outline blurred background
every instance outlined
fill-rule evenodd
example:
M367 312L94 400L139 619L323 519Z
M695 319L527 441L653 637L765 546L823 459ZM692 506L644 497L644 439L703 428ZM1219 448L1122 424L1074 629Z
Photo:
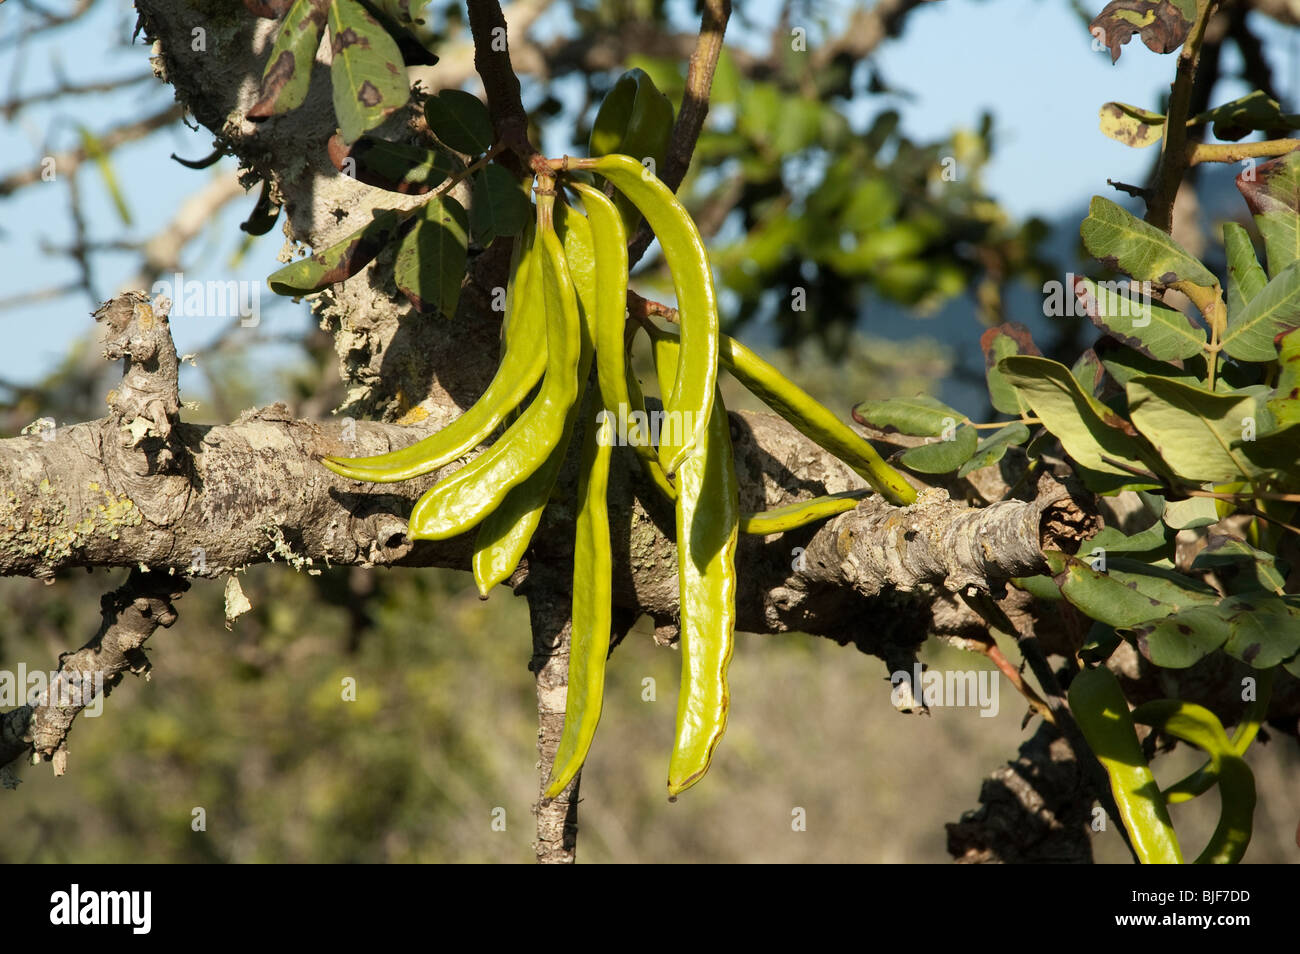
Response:
M1090 324L1044 315L1042 283L1092 268L1081 258L1077 227L1094 193L1125 201L1105 180L1144 184L1157 151L1128 149L1097 131L1097 107L1110 99L1161 110L1175 62L1132 42L1114 66L1086 31L1098 9L1064 0L958 0L891 4L883 21L869 3L764 0L737 3L706 129L682 192L709 240L728 326L841 414L860 400L926 392L987 420L980 333L1007 319L1027 324L1043 352L1071 361L1094 337ZM468 575L444 571L326 569L315 576L273 563L240 575L253 610L225 628L221 582L200 581L178 602L179 623L151 639L152 679L124 682L97 718L80 718L70 741L69 775L54 779L48 763L24 769L18 792L0 792L0 861L532 861L535 717L526 606L503 589L480 602ZM257 239L238 229L256 204L229 156L199 171L180 164L212 153L213 135L182 116L169 87L155 79L125 0L7 0L0 4L0 311L8 346L0 352L0 436L47 416L62 424L99 417L114 369L102 361L89 313L102 299L173 276L263 283L286 241L278 228ZM944 824L976 806L981 780L1027 739L1023 707L1004 681L996 718L967 707L899 715L882 662L816 638L740 636L732 669L733 715L708 780L672 805L662 796L678 684L676 651L655 646L644 619L613 656L600 732L583 775L579 861L946 861ZM582 152L597 103L625 67L642 66L676 101L698 17L691 0L524 0L504 5L536 138L548 155ZM247 407L283 399L301 416L326 416L343 401L332 343L303 306L262 287L259 325L197 315L173 319L189 421L226 423ZM0 668L47 669L96 630L100 595L122 583L124 570L68 573L52 583L0 579ZM1300 35L1282 3L1232 6L1208 52L1200 96L1211 106L1263 87L1290 112L1300 111ZM1294 861L1300 757L1285 740L1250 751L1262 794L1247 862ZM1180 205L1181 241L1221 271L1220 222L1247 219L1227 168L1204 168ZM427 89L478 84L461 66L468 43L461 4L431 0L424 35L444 63L414 71ZM1180 836L1195 846L1211 832L1219 806L1202 799L1176 810ZM642 293L671 298L653 246L633 281ZM983 659L930 643L923 661L937 668L984 668ZM1181 751L1156 763L1162 784L1186 773L1195 759ZM1099 861L1128 859L1113 831L1096 836ZM342 680L356 679L356 702L342 702ZM191 829L195 808L205 809L206 831Z

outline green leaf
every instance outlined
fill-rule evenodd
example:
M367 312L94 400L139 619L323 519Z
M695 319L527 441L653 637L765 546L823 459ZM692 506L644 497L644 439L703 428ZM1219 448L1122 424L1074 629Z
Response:
M486 247L496 236L517 234L524 228L532 213L532 206L522 183L503 167L495 164L490 164L473 177L472 188L471 230L479 244Z
M1283 664L1283 668L1290 674L1300 680L1300 655L1296 656Z
M1036 599L1049 602L1056 602L1062 599L1061 592L1052 577L1046 574L1040 574L1028 577L1012 578L1011 583L1032 596Z
M439 58L428 49L411 27L414 22L424 23L412 15L411 5L405 0L356 0L374 17L395 42L406 66L435 66ZM413 12L417 14L424 5L423 0L416 0Z
M1114 652L1123 640L1112 626L1099 622L1094 621L1078 651L1079 657L1086 662L1098 665L1104 663Z
M1251 396L1213 394L1196 387L1154 376L1145 376L1132 379L1127 386L1130 416L1134 424L1158 451L1170 469L1184 479L1195 482L1222 482L1234 479L1252 479L1262 471L1233 446L1234 441L1240 441L1247 421L1258 427L1259 403Z
M429 0L369 0L372 4L383 12L396 23L402 24L423 23L421 13Z
M1218 514L1215 499L1197 496L1178 501L1169 502L1162 517L1162 521L1173 530L1193 529L1217 523L1221 519Z
M1300 331L1293 330L1282 335L1277 340L1279 371L1274 397L1268 402L1268 408L1273 414L1277 425L1284 425L1300 422Z
M1071 367L1071 374L1079 384L1084 392L1093 396L1098 396L1102 389L1105 378L1105 369L1094 348L1087 348Z
M1224 222L1224 242L1229 274L1227 293L1228 323L1230 328L1243 309L1266 285L1268 281L1265 271L1259 264L1253 244L1246 230L1236 222Z
M321 30L328 14L328 0L296 0L281 23L261 80L258 101L245 113L248 119L255 122L292 110L304 102L309 86L311 73L320 41Z
M1149 49L1157 53L1169 53L1181 46L1194 22L1196 9L1196 0L1113 0L1090 22L1089 29L1093 37L1101 38L1110 50L1112 62L1118 61L1122 46L1129 42L1133 34L1138 34Z
M969 460L976 450L977 444L977 433L973 427L962 425L952 432L952 439L944 439L909 449L901 455L900 462L906 467L918 473L933 474L947 473L956 470Z
M492 122L486 106L476 96L458 89L444 89L438 95L425 100L425 114L430 128L440 141L456 151L472 156L477 156L487 151L492 145L494 136Z
M1023 325L1013 322L1008 322L985 331L981 336L980 343L985 359L987 385L991 403L996 410L1006 414L1020 414L1022 410L1014 388L1003 376L997 365L1002 358L1017 354L1040 355L1041 353L1032 340L1029 330Z
M329 22L333 55L331 75L334 107L343 141L351 143L409 101L409 89L404 62L395 41L361 5L351 0L332 0L329 10Z
M400 226L410 215L394 210L375 210L372 221L337 243L308 257L285 266L268 277L268 284L273 292L280 295L297 296L315 292L350 277L372 260L378 252L395 238Z
M1267 669L1277 665L1300 652L1300 608L1278 597L1266 597L1261 594L1229 597L1220 605L1220 611L1229 619L1231 634L1223 649L1227 654L1258 669Z
M1275 593L1281 591L1285 584L1285 571L1280 569L1274 556L1251 546L1242 540L1220 534L1210 535L1205 547L1198 553L1191 565L1191 570L1197 570L1227 567L1235 568L1239 573L1234 582L1254 590Z
M1054 551L1046 553L1055 580L1066 600L1093 619L1117 628L1130 627L1171 614L1179 608L1140 592L1135 583L1127 583L1116 575L1092 569L1089 564L1077 558Z
M419 146L390 142L364 135L349 147L338 134L328 140L327 153L336 168L366 184L393 192L412 195L425 194L441 184L453 171L452 162L446 154Z
M1131 425L1092 396L1085 393L1065 366L1045 358L1020 355L1003 359L998 366L1016 389L1021 402L1026 404L1056 438L1084 472L1081 476L1091 488L1116 489L1121 486L1144 489L1160 486L1159 481L1144 481L1118 466L1113 461L1137 463L1146 460L1146 452Z
M1284 114L1277 101L1270 99L1262 90L1255 90L1242 97L1199 114L1188 121L1189 126L1214 123L1213 133L1216 138L1226 141L1238 141L1252 131L1292 129L1300 128L1300 116Z
M1168 565L1174 549L1174 533L1158 518L1144 530L1128 535L1114 527L1105 527L1081 546L1079 552L1093 558L1099 550L1108 554L1129 554L1145 563L1158 565L1163 564Z
M439 311L448 318L454 317L459 298L461 282L466 272L468 237L468 217L462 206L449 195L431 199L424 205L413 227L401 240L395 261L394 276L396 285L419 311Z
M1170 605L1180 610L1196 605L1212 605L1220 599L1218 591L1203 582L1175 570L1164 568L1122 555L1107 557L1107 572L1109 576L1135 588L1145 596Z
M1142 655L1158 666L1174 669L1187 668L1221 647L1228 639L1230 631L1229 623L1219 612L1217 606L1192 606L1176 614L1128 628L1121 633L1132 637Z
M1103 263L1120 270L1138 280L1167 285L1184 280L1208 288L1218 287L1218 280L1202 263L1179 245L1165 232L1137 218L1112 201L1100 196L1093 196L1088 216L1081 225L1081 235L1089 253Z
M1166 361L1186 359L1202 352L1207 344L1205 331L1195 320L1180 312L1140 296L1132 297L1127 283L1097 282L1079 277L1075 283L1075 290L1086 314L1095 325L1122 343L1155 359Z
M1194 385L1202 383L1202 378L1187 366L1203 366L1203 362L1198 359L1182 362L1183 367L1179 369L1176 364L1156 360L1107 336L1100 339L1094 347L1106 371L1119 386L1123 387L1135 377L1146 375L1160 376Z
M1015 421L998 430L988 437L980 441L972 456L959 470L957 476L963 478L973 471L992 465L1000 461L1010 447L1022 444L1030 438L1029 429L1021 422Z
M271 180L264 180L259 195L257 202L248 219L240 224L240 229L252 236L258 236L267 234L278 219L281 207L279 201L272 198Z
M1165 120L1164 115L1119 102L1107 102L1100 108L1100 129L1104 135L1126 145L1136 148L1142 148L1160 141L1163 135Z
M937 437L955 429L956 425L968 419L966 415L961 414L947 405L930 396L919 395L909 398L895 398L865 401L853 406L852 415L858 423L883 431L895 430L900 433L915 436Z
M1242 361L1272 361L1276 354L1273 341L1279 333L1300 327L1300 261L1294 261L1264 286L1236 316L1235 321L1230 314L1222 345L1229 355Z
M1300 153L1294 151L1276 159L1257 165L1252 164L1236 178L1236 184L1252 213L1264 239L1269 276L1276 277L1300 258Z

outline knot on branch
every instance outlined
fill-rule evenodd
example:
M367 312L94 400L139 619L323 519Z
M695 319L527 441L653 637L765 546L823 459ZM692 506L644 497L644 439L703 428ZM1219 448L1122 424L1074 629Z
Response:
M185 509L191 492L189 458L175 426L180 425L179 362L168 322L171 301L162 296L152 303L145 293L131 290L103 304L92 315L105 325L104 358L123 361L123 381L106 396L111 410L107 423L109 436L116 430L117 441L110 436L103 442L104 461L114 480L151 523L161 526L172 523Z
M178 359L167 318L171 301L163 296L152 303L144 292L130 291L102 304L93 314L95 321L105 323L104 355L107 360L124 360L122 382L106 397L113 416L124 431L122 446L136 449L148 438L160 439L163 445L152 447L160 468L172 460L172 449L168 446L174 424L179 423Z

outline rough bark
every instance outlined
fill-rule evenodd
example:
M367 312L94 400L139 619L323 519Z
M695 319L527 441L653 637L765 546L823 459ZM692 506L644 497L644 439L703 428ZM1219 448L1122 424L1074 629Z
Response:
M501 241L473 253L457 316L442 334L428 335L428 317L414 314L392 285L391 252L313 300L313 309L335 340L350 420L296 420L282 404L249 412L227 426L194 426L182 420L165 310L135 296L105 311L109 355L126 359L126 372L106 418L0 443L0 573L49 577L66 566L149 566L151 580L171 580L174 573L213 577L255 562L469 566L469 540L414 545L406 536L406 515L420 494L450 469L400 485L364 485L336 478L315 463L321 455L372 455L408 443L448 423L479 394L495 368L499 317L489 306L493 288L503 285L510 248ZM1058 618L1037 619L1021 593L1002 594L1007 578L1043 571L1042 548L1072 550L1098 526L1093 503L1067 485L1047 476L1023 496L980 508L932 489L912 508L895 508L873 500L814 529L744 542L739 552L738 626L751 632L823 634L905 668L930 633L959 639L985 627L952 594L974 588L994 594L1022 634L1069 653L1079 636ZM367 186L336 172L324 146L335 129L325 63L319 61L304 105L258 125L246 120L275 25L223 0L137 0L143 28L154 44L155 71L174 86L179 102L245 165L248 180L269 179L285 208L286 260L296 242L322 248L356 229L376 209L414 202ZM611 479L616 605L627 613L649 613L664 632L676 616L677 586L671 516L622 455ZM745 510L862 486L855 474L770 414L733 414L731 422ZM559 732L567 619L561 599L567 588L537 579L531 592L543 770ZM1071 836L1055 834L1055 823L1079 828L1074 810L1055 807L1071 791L1066 766L1051 793L1019 791L1013 801L1047 833L1009 846L998 840L1013 822L988 822L982 835L967 826L955 846L1007 859L1076 854ZM539 857L572 859L575 799L539 806ZM538 567L565 565L572 510L559 502L548 510L531 555ZM376 132L416 142L427 136L416 98ZM1034 768L1068 763L1054 742L1021 752ZM913 0L885 4L880 36L895 29ZM195 29L206 31L206 50L196 53L190 44ZM150 620L167 618L162 607L149 604ZM465 72L444 74L458 86Z

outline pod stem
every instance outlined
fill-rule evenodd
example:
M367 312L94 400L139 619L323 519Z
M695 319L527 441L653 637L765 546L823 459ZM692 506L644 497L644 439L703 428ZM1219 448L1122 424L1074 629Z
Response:
M542 230L549 230L554 228L554 205L556 193L555 186L555 177L551 175L538 174L533 191L537 197L537 229Z

